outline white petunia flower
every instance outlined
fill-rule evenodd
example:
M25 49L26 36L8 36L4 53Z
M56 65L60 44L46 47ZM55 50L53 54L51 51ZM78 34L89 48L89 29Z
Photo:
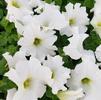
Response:
M101 39L101 0L95 0L95 4L93 9L92 10L94 13L94 15L90 23L91 23L91 24L94 28L94 29L100 37Z
M3 56L6 60L9 68L15 68L15 66L18 61L22 61L27 60L26 57L27 56L31 56L29 55L24 51L20 51L22 50L18 51L14 54L14 56L11 55L7 52L3 54Z
M100 14L94 15L93 20L92 18L91 23L94 28L94 29L100 37L101 39L101 12Z
M59 99L60 100L80 100L78 99L82 100L80 99L84 96L83 91L82 89L80 89L73 91L73 90L59 91L59 93L57 95Z
M84 91L85 95L84 99L82 100L91 100L89 99L96 100L100 100L101 96L99 93L99 92L101 89L101 80L100 82L101 78L101 71L99 69L97 64L95 64L94 53L88 54L89 53L83 55L85 56L82 56L82 63L78 64L75 69L71 72L71 79L67 81L69 82L67 84L71 89L76 88L82 87Z
M11 89L7 91L7 95L6 100L13 100L13 98L15 94L17 91L14 87L13 89Z
M7 4L7 8L8 12L7 15L7 19L12 22L12 21L16 20L20 20L21 22L22 17L26 16L27 15L33 15L34 14L34 10L33 12L34 8L37 8L35 7L40 6L44 4L45 3L40 0L6 0Z
M27 9L29 2L28 0L6 0L7 4L7 8L8 12L7 15L7 19L11 22L15 22L13 21L20 19L18 20L22 19L22 17L28 14L32 14L33 12Z
M13 98L13 100L37 100L37 99L42 97L44 94L46 90L46 88L45 84L46 84L51 86L53 82L52 78L51 80L52 73L49 68L41 65L40 61L35 58L32 58L28 61L20 61L17 63L15 68L17 69L12 69L12 68L4 75L9 77L8 78L14 82L18 87L18 89Z
M65 15L65 21L66 19L67 26L69 26L72 28L71 30L73 30L74 27L77 26L79 27L79 33L85 33L87 30L86 24L87 26L89 24L89 20L87 16L88 16L87 11L86 13L86 8L85 7L81 7L81 4L80 3L76 3L74 6L72 3L68 3L70 4L67 4L65 8L66 8L66 12L63 12L64 17ZM64 33L68 35L70 34L70 35L72 34L67 32L69 31L66 32L68 33ZM67 28L68 31L68 27L67 27Z
M44 8L43 8L42 12L39 16L35 16L35 18L38 22L39 20L39 24L41 28L41 29L46 30L51 30L55 29L59 30L64 27L66 26L65 18L61 13L59 10L59 7L55 6L51 4L52 5L48 4L45 4Z
M50 68L52 72L52 75L53 83L51 87L52 88L52 92L55 94L58 94L56 93L60 90L66 90L66 87L63 85L67 83L67 79L71 77L70 76L69 73L70 75L70 70L66 68L64 68L62 58L59 56L52 57L48 56L46 62L45 60L44 65Z
M83 41L89 36L86 34L81 34L78 33L74 34L70 39L69 37L70 44L67 46L63 48L65 49L63 49L66 55L69 55L72 59L76 59L76 60L80 58L82 55L83 50L84 52L83 45Z
M95 54L98 61L101 61L101 45L99 45L96 49Z
M23 32L28 32L28 34L31 30L36 33L36 32L40 32L41 28L40 30L40 26L38 22L34 17L30 15L23 16L23 19L19 20L15 20L14 23L16 28L19 35L23 35L25 33Z
M47 57L48 53L50 55L54 55L55 54L54 50L56 50L56 47L53 45L57 38L54 34L54 31L48 31L46 32L42 31L39 33L34 33L33 30L30 30L29 33L24 33L24 37L21 38L18 42L18 43L21 47L21 50L25 50L30 54L33 56L34 56L39 59L41 60L45 58L46 55Z
M94 28L94 29L100 37L101 39L101 18L100 20L101 16L101 0L95 0L95 4L93 9L92 10L94 13L94 15L90 23L91 23L91 24Z
M23 17L29 16L27 17L29 17L29 22L30 24L30 19L32 23L32 19L35 12L34 11L36 8L41 6L44 5L44 4L45 3L40 0L6 0L7 4L7 9L8 13L7 11L7 17L6 17L10 22L14 22L16 29L17 27L17 32L20 34L23 32L25 23L23 22L27 20Z

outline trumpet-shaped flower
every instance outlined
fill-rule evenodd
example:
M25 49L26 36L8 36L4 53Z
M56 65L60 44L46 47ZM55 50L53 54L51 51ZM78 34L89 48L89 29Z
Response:
M84 99L82 100L91 100L89 99L96 100L100 100L101 96L99 93L100 89L101 91L101 85L100 87L101 81L100 82L101 78L101 71L99 69L97 64L95 64L95 59L93 58L95 58L93 53L87 54L89 53L85 54L86 55L82 56L82 63L78 64L75 69L71 72L71 76L72 78L67 82L69 83L67 83L70 88L75 88L82 87L84 91L85 95Z
M52 72L52 75L53 83L51 87L52 88L52 92L55 94L57 94L59 90L66 90L66 87L63 85L67 83L67 79L71 77L70 76L69 73L70 75L70 70L64 67L63 64L62 58L59 56L51 57L49 55L47 59L49 59L45 61L44 64L45 66L49 67Z
M58 7L53 5L45 4L45 5L42 12L39 16L35 16L35 19L38 21L41 28L41 29L46 30L51 30L55 29L60 30L60 29L65 27L66 25L65 18L60 12Z
M94 28L94 29L100 37L101 39L101 18L100 20L101 16L101 12L100 14L94 15L93 20L92 18L91 23Z
M4 75L9 77L8 78L12 80L18 87L18 89L16 93L14 95L13 100L37 100L37 99L42 97L44 94L46 90L46 88L45 84L50 85L54 82L53 81L51 78L52 74L51 70L47 67L41 65L40 61L35 58L32 58L28 61L19 61L16 65L16 69L12 69L12 68Z
M74 6L72 3L68 3L70 4L67 4L65 8L66 8L66 12L63 12L64 17L65 15L65 19L67 23L67 25L69 25L73 30L73 27L78 26L79 28L79 32L81 33L85 33L87 30L86 24L87 26L89 24L89 20L87 16L88 16L87 11L86 13L86 8L85 7L81 7L80 3L76 3Z
M7 9L8 11L7 15L7 19L11 22L15 22L13 21L20 19L18 20L22 19L22 17L28 14L31 14L33 12L27 9L29 2L28 0L6 0L7 4Z
M30 33L24 33L24 37L20 38L20 41L19 39L18 43L21 47L21 50L25 50L30 54L33 56L34 56L39 59L41 60L45 58L46 55L47 57L48 53L50 55L54 55L55 54L54 50L56 50L56 47L53 45L57 38L54 34L54 31L48 31L46 32L42 31L39 33L33 33L32 29L31 31L28 32Z
M15 23L15 27L16 27L19 34L21 34L23 32L25 24L24 22L25 20L24 21L24 17L29 16L31 16L29 18L32 22L31 18L32 19L34 14L34 10L35 8L43 5L45 3L39 0L6 0L7 4L7 11L8 9L7 17L6 17L10 22L14 22ZM29 22L30 24L30 21Z

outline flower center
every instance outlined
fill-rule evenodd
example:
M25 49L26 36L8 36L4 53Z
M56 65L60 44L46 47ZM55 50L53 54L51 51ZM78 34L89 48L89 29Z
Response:
M43 26L46 27L50 26L49 25L49 23L48 22L44 22Z
M50 78L54 79L55 77L55 73L56 72L52 71L52 77Z
M44 10L42 7L40 10L41 14Z
M32 82L32 78L28 78L24 81L23 85L25 89L27 89L31 87Z
M41 44L42 40L39 38L35 38L33 43L35 46L39 46Z
M72 19L69 19L69 25L71 26L75 24L76 22L74 18L70 18Z
M97 25L99 27L101 27L101 22L98 22Z
M15 8L20 8L20 5L16 2L18 1L14 0L12 2L12 6L17 7Z
M88 78L86 77L82 79L81 82L81 83L85 85L86 84L88 84L92 81Z

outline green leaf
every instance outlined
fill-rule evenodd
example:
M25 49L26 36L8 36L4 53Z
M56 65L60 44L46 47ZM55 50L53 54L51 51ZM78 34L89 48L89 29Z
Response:
M90 34L90 36L86 39L85 40L83 44L84 45L84 49L88 50L92 50L95 51L97 47L101 44L101 40L99 36L96 32L92 31Z
M3 11L4 10L0 9L0 20L3 16Z
M0 61L0 75L3 75L6 71L7 73L8 69L6 65L7 63L5 59L3 57Z
M13 54L12 55L17 51L18 47L13 45L9 45L7 51L11 53L9 54Z
M60 47L61 48L68 45L69 44L68 37L65 35L62 36L58 33L56 33L57 37L57 42L56 40L55 45L59 48Z
M12 31L15 27L13 23L8 23L6 27L6 32L11 33Z
M1 80L0 81L0 90L4 91L14 88L18 87L11 81L6 77L2 77L4 78Z
M6 19L4 16L0 23L0 25L4 27L6 29L7 26L9 22L10 21L6 20Z
M49 87L47 87L46 96L52 100L59 100L57 96L52 93L52 89Z
M81 59L75 60L71 59L70 57L66 55L67 56L63 56L64 66L71 69L74 69L78 63L79 64L81 61Z
M45 0L45 2L50 3L48 4L52 3L52 0Z
M63 0L55 0L55 4L58 5L60 5L61 7L62 1Z
M93 0L85 0L84 2L84 6L85 6L91 9L92 7L93 9L94 5L95 1Z
M52 89L51 88L47 86L46 92L42 98L40 99L37 100L59 100L57 96L52 93Z

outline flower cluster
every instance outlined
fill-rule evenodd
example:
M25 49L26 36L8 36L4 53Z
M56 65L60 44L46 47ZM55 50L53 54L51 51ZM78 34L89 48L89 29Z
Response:
M19 37L18 43L19 49L13 56L8 52L3 54L4 58L6 59L9 70L5 75L13 82L16 84L17 88L14 88L7 91L7 96L6 100L38 100L42 98L47 90L47 87L50 87L52 91L52 94L57 96L59 100L100 100L101 96L99 92L101 91L101 72L99 68L101 60L101 45L97 47L96 51L86 50L84 49L83 44L84 40L88 38L89 34L86 33L87 29L87 25L92 24L101 38L101 18L100 20L101 14L100 10L101 0L96 0L95 7L91 10L94 11L94 16L91 22L86 11L86 7L82 7L80 3L73 4L69 2L65 7L65 12L61 11L59 6L58 6L53 3L49 4L44 1L38 0L5 0L7 3L7 8L8 12L6 17L9 21L14 23L18 33ZM58 39L57 33L64 37L64 35L68 38L69 44L63 47L63 54L68 56L74 60L82 59L80 63L76 65L74 69L71 69L64 66L64 62L62 56L57 52L58 48L55 44ZM97 59L100 63L95 63Z

